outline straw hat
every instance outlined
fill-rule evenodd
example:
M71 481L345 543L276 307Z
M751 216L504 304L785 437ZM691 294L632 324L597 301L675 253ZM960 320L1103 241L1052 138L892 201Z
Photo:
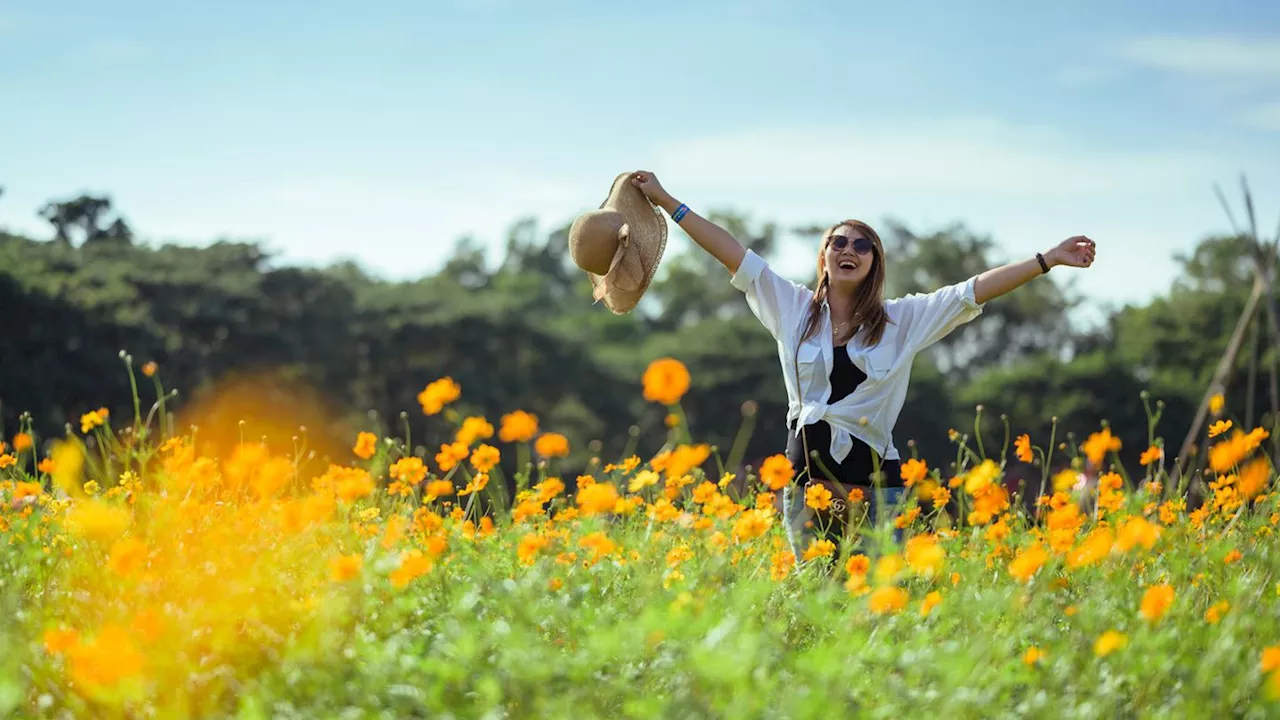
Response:
M568 238L571 256L578 267L587 272L594 288L593 295L596 301L602 301L614 314L625 314L634 308L652 281L667 242L667 225L661 211L650 203L641 191L630 183L630 172L618 175L613 182L609 195L600 208L578 216L571 225Z

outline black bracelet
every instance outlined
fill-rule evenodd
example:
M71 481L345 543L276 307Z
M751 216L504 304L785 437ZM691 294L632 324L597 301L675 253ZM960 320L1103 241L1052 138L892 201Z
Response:
M1042 269L1042 273L1049 273L1050 269L1043 257L1041 253L1036 253L1036 257Z

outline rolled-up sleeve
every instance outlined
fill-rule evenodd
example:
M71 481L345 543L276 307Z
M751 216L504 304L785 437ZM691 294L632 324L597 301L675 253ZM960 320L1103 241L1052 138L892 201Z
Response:
M750 309L776 339L780 339L781 330L796 324L812 293L809 289L783 278L771 269L763 258L751 250L747 250L737 270L731 278L731 284L744 293Z
M902 319L907 328L907 344L911 350L918 352L941 340L957 328L983 314L983 305L977 302L975 296L976 275L962 282L946 286L927 294L919 293L900 298L897 302L903 310Z

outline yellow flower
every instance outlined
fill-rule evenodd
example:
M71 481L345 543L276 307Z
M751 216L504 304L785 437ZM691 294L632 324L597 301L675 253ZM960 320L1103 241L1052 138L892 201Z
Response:
M1016 456L1020 461L1029 463L1033 461L1034 457L1031 446L1030 439L1028 434L1021 434L1015 441L1015 446Z
M787 551L779 551L774 553L771 559L771 571L770 575L772 580L779 581L785 578L791 571L795 564L796 560L794 553Z
M673 358L662 358L652 362L645 371L642 380L644 397L647 401L669 405L677 404L690 387L690 375L684 364Z
M645 488L656 484L660 478L659 474L650 470L642 470L635 475L628 484L628 492L636 493Z
M1126 635L1117 631L1112 630L1108 630L1098 637L1094 645L1094 653L1099 657L1104 657L1119 649L1124 648L1127 644L1128 640Z
M564 435L557 433L545 433L539 437L535 443L535 450L538 455L549 458L567 456L569 452L569 444L567 439Z
M533 438L538 429L538 421L536 416L522 410L504 415L501 419L501 428L499 432L499 439L504 443L521 442L527 442Z
M1140 611L1141 616L1148 621L1153 623L1159 620L1167 611L1174 601L1175 595L1174 589L1168 583L1149 587L1144 594L1141 604Z
M1219 393L1211 396L1209 403L1209 409L1212 415L1216 417L1220 414L1224 406L1224 399L1223 394Z
M817 558L828 557L834 554L835 548L834 543L828 540L823 539L821 540L814 540L804 554L802 560L809 561Z
M439 413L445 405L452 403L460 397L460 386L449 377L443 377L429 384L419 393L417 398L425 415L434 415Z
M109 413L103 407L98 410L86 413L81 416L81 429L82 433L87 434L95 428L104 425Z
M740 540L749 540L761 536L773 526L773 518L770 512L758 509L751 509L744 512L734 524L734 537Z
M875 614L893 614L905 607L908 597L906 591L900 588L889 586L884 586L873 591L868 599L868 609Z
M337 583L346 582L359 575L363 567L363 560L360 554L351 554L349 555L340 555L331 559L329 565L331 581Z
M377 438L375 434L367 432L358 433L356 442L353 448L354 454L361 459L368 460L375 454Z
M922 534L911 538L906 543L904 552L907 565L916 573L926 577L930 577L941 572L945 558L945 552L935 536L930 534Z
M776 454L765 459L760 469L760 476L762 481L770 490L777 491L782 490L793 478L795 471L790 461L784 455Z
M819 511L823 511L830 507L832 498L832 493L824 486L818 484L814 484L807 487L805 493L805 501L807 506Z
M70 511L67 520L68 527L74 535L94 541L103 543L117 539L131 523L131 515L127 510L99 500L87 500L74 503Z
M1030 667L1036 664L1045 657L1045 653L1035 646L1033 646L1027 650L1023 657L1023 662Z
M1233 424L1231 420L1229 419L1217 421L1210 425L1208 432L1208 437L1213 438L1223 434L1231 428Z

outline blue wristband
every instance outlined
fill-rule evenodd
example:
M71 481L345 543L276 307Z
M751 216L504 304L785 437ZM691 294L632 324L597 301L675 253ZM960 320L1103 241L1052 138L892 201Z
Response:
M672 215L673 222L679 223L687 213L689 209L688 206L682 203Z

